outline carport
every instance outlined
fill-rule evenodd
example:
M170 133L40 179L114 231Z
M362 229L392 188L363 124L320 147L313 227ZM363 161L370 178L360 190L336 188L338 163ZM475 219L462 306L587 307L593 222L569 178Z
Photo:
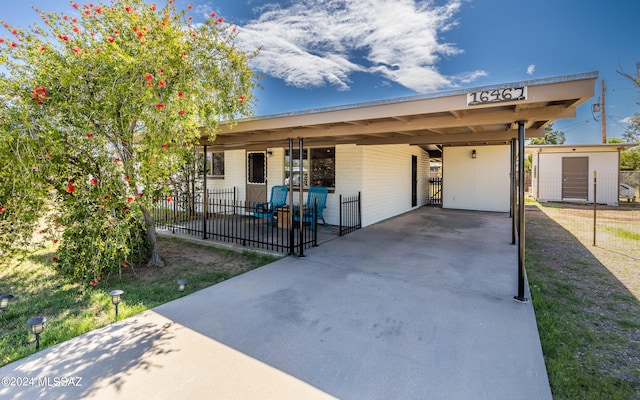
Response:
M204 135L201 141L206 159L207 151L223 151L243 149L247 152L262 151L267 156L274 149L288 149L288 154L293 155L296 147L302 160L303 149L318 146L354 145L359 147L397 145L417 146L432 159L441 159L446 148L468 148L468 158L476 158L476 148L483 146L503 146L510 154L508 167L505 163L502 173L509 175L503 202L512 217L512 244L519 243L518 271L519 277L516 298L524 301L524 184L518 184L524 181L524 145L526 139L543 136L545 127L555 120L576 117L576 108L594 95L597 72L587 73L508 83L483 87L327 108L246 119L222 126L214 139ZM491 195L494 176L486 175L478 185L481 197ZM377 196L385 196L376 189L363 195L365 201ZM443 191L446 195L449 186L457 184L454 179L444 181ZM462 158L443 160L445 172L448 164L461 162ZM290 181L290 207L293 214L294 189ZM373 221L378 221L409 210L400 210ZM302 190L298 190L296 202L304 203ZM446 196L442 207L459 208L454 204L448 205ZM289 176L293 176L293 163L289 163ZM368 210L363 211L366 220ZM413 201L412 207L420 206Z

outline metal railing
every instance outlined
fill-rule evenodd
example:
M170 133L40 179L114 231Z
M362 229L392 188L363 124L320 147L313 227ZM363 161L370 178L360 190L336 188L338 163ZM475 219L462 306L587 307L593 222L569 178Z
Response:
M339 198L340 210L339 221L340 219L339 228L339 235L342 236L361 228L361 194L359 191L356 196L344 197L340 194Z
M177 193L170 195L159 201L153 209L153 215L158 229L166 230L175 234L186 234L198 236L204 239L209 239L288 254L294 254L303 255L304 249L317 245L317 224L292 222L289 207L284 207L274 210L273 218L259 218L254 216L254 204L249 204L235 200L229 200L231 193L235 195L235 191L225 192L225 196L219 196L223 192L200 194L190 197L188 202L183 200L183 194ZM311 211L313 216L318 216L314 207Z

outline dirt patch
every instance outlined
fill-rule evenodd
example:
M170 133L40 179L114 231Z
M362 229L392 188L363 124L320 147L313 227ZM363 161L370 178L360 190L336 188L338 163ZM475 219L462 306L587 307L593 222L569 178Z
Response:
M184 241L162 238L159 242L161 258L165 261L165 266L161 268L147 265L129 268L126 274L135 274L142 283L151 282L162 276L172 275L187 269L192 273L203 272L218 272L236 275L243 273L255 268L256 260L241 254L228 250L217 249L211 246L194 244Z

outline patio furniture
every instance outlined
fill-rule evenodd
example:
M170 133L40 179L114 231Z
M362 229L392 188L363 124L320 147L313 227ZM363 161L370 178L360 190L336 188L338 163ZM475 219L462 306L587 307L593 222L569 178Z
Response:
M286 205L288 191L288 187L284 186L273 186L272 188L270 201L265 203L259 203L254 206L254 210L253 215L257 218L269 218L269 224L272 228L275 217L278 208Z
M304 205L302 219L303 222L311 222L314 230L317 219L321 219L325 226L328 226L323 216L323 211L326 207L326 203L328 192L327 187L315 186L308 189L308 194L307 201ZM300 219L300 214L298 209L296 207L293 217L294 222L298 222ZM317 198L317 214L315 219L313 216L313 208L316 203Z

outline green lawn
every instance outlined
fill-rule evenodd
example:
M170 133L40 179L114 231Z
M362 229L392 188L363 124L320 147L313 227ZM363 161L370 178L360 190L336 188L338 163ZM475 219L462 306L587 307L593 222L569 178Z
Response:
M570 233L536 208L527 209L526 267L544 355L554 399L640 399L640 301L593 254ZM640 270L638 261L626 260Z
M179 246L185 254L204 250L211 255L211 262L193 261L187 258L182 260L174 255L174 266L159 270L148 267L137 267L135 275L130 272L121 276L105 277L97 287L82 285L58 274L52 267L51 260L53 249L46 249L20 259L15 259L0 265L0 294L9 293L15 296L6 312L0 314L0 367L31 354L35 351L34 338L25 322L34 315L45 315L48 319L45 329L41 336L40 348L45 348L106 325L114 321L115 313L109 292L116 288L124 291L123 300L119 307L119 319L128 317L190 293L231 278L236 275L271 262L278 258L246 252L242 254L186 243ZM188 279L188 284L184 294L178 291L177 279ZM160 243L170 244L176 242L164 238ZM235 265L231 271L227 265Z

